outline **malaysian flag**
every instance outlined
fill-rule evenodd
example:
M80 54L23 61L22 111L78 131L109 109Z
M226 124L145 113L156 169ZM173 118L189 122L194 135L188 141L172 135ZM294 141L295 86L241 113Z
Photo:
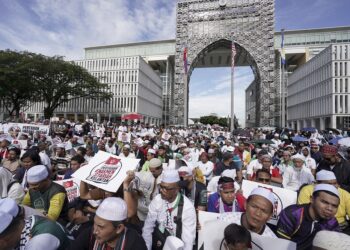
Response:
M231 45L232 55L232 60L231 65L233 71L235 64L235 60L236 50L234 41L233 40Z
M281 32L281 64L284 65L286 64L285 52L284 47L284 29L282 29Z
M184 69L186 75L188 71L187 67L188 67L187 55L188 51L187 52L187 47L185 47L184 50L183 55L183 57Z

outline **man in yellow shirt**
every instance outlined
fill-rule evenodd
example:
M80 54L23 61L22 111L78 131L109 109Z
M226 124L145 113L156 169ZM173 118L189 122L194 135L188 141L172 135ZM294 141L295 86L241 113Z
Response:
M339 187L335 176L333 171L322 170L316 173L316 178L317 184L329 184L333 185L338 188L339 195L340 201L337 212L335 216L343 232L345 229L349 230L348 226L349 226L347 219L346 221L346 216L350 216L350 193L343 189ZM303 187L300 191L297 202L299 204L305 204L310 203L311 198L314 188L314 184L308 185Z
M29 185L29 190L26 194L23 200L22 204L29 206L36 209L40 211L50 219L53 220L58 221L63 224L67 223L68 205L68 201L66 191L64 187L50 180L49 172L46 166L42 165L38 165L29 169L27 175L27 181Z

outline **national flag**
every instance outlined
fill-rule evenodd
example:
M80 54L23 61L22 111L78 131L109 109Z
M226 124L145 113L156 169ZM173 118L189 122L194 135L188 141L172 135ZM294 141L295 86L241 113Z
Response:
M286 64L285 52L284 47L284 29L282 29L281 32L281 64L284 65Z
M188 51L186 46L184 49L183 55L183 59L184 67L185 74L187 74L188 70L187 68L188 66L187 55Z

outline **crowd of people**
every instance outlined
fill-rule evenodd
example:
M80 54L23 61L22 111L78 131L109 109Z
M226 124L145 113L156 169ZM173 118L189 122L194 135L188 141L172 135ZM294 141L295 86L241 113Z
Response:
M243 129L231 132L227 129L216 126L168 127L157 127L142 123L124 124L105 122L101 124L70 122L63 119L51 126L49 135L38 132L24 133L14 130L8 132L0 131L0 249L68 249L119 250L185 249L208 249L198 239L198 234L203 228L198 218L201 211L216 213L219 221L227 222L222 238L220 249L254 249L254 234L271 238L271 245L277 237L296 243L296 249L350 249L350 164L346 149L331 144L315 131L306 133L284 129ZM116 192L110 192L81 181L79 188L80 195L69 201L66 188L55 181L70 179L78 169L86 167L99 151L107 152L116 158L131 158L140 160L134 171L128 171L125 179ZM293 205L283 208L275 225L270 222L276 208L276 196L268 187L278 187L296 192L298 198ZM244 181L256 182L260 185L246 195L241 186ZM292 140L299 136L306 140Z

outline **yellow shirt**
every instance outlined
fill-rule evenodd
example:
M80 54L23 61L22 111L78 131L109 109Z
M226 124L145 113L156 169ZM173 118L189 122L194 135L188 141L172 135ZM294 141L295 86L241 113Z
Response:
M339 224L340 224L344 223L346 219L346 215L350 216L350 193L343 189L339 188L338 187L338 191L340 196L340 203L337 212L335 216ZM299 204L305 204L310 203L311 197L314 189L314 185L308 185L304 187L300 191L297 202Z
M61 213L64 203L66 195L65 193L58 193L53 196L52 197L50 201L50 205L46 216L50 219L56 221L59 217ZM27 192L22 202L22 204L30 207L32 206L30 197L29 192ZM44 211L39 211L42 212Z

